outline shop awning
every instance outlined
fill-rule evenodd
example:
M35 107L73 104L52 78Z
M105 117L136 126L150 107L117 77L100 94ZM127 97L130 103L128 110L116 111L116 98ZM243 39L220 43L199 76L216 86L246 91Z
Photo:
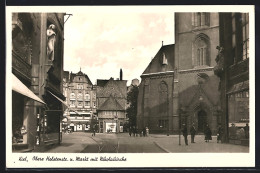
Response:
M51 92L52 91L46 90L58 100L62 103L68 108L69 108L69 105L57 96ZM69 110L74 112L79 115L79 113L74 110L70 109Z
M13 74L12 75L12 90L19 93L36 101L41 103L45 104L47 104L43 101L37 96L25 85Z
M67 107L69 107L66 102L65 102L57 96L48 90L47 90L49 93L62 103Z

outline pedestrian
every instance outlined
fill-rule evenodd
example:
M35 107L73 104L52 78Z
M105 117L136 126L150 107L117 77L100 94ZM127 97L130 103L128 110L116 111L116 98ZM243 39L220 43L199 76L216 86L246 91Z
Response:
M209 142L209 140L212 140L212 136L211 136L212 134L211 130L208 124L207 124L204 132L205 136L205 142Z
M245 138L248 139L249 139L249 127L247 122L245 128L244 126Z
M193 123L191 127L190 128L191 139L191 143L195 143L194 138L195 138L196 130L194 123Z
M134 125L133 130L133 135L135 138L136 134L136 127Z
M217 143L221 142L223 133L223 129L221 125L220 124L218 128L217 139Z
M132 128L130 126L129 131L129 135L131 138L132 132Z
M95 136L95 127L97 126L93 125L93 132L92 136Z
M149 129L150 128L146 127L146 136L150 135L149 134Z
M143 137L147 136L146 135L146 130L144 126L143 131Z
M187 128L186 124L183 124L183 129L182 130L184 138L185 144L188 145L188 141L187 137L188 135Z

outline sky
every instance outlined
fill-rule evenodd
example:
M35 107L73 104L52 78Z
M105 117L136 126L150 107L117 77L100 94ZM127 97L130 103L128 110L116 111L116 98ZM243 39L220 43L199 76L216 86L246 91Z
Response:
M83 73L87 74L93 84L95 84L97 79L108 79L112 77L115 79L119 78L120 67L123 71L123 80L128 80L127 85L131 84L132 79L137 78L141 82L140 76L149 64L151 60L159 50L162 45L162 40L164 45L174 44L174 12L170 10L166 10L162 8L158 8L158 10L152 10L148 8L132 9L129 7L125 10L119 7L111 9L95 7L84 12L80 11L80 12L73 11L71 16L66 22L64 28L64 70L75 73L79 72L80 68ZM68 16L64 16L66 21Z

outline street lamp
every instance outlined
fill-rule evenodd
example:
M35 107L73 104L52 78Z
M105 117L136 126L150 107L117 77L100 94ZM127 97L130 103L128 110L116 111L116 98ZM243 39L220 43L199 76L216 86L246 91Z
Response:
M179 111L179 145L181 145L181 120L182 108L180 108Z

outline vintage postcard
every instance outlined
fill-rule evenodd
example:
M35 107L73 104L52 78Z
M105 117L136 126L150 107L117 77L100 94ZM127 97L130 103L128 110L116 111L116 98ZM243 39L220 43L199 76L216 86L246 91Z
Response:
M6 13L6 80L6 168L86 168L161 167L255 167L255 80L254 68L255 56L255 18L255 6L176 6L31 6L6 6Z

